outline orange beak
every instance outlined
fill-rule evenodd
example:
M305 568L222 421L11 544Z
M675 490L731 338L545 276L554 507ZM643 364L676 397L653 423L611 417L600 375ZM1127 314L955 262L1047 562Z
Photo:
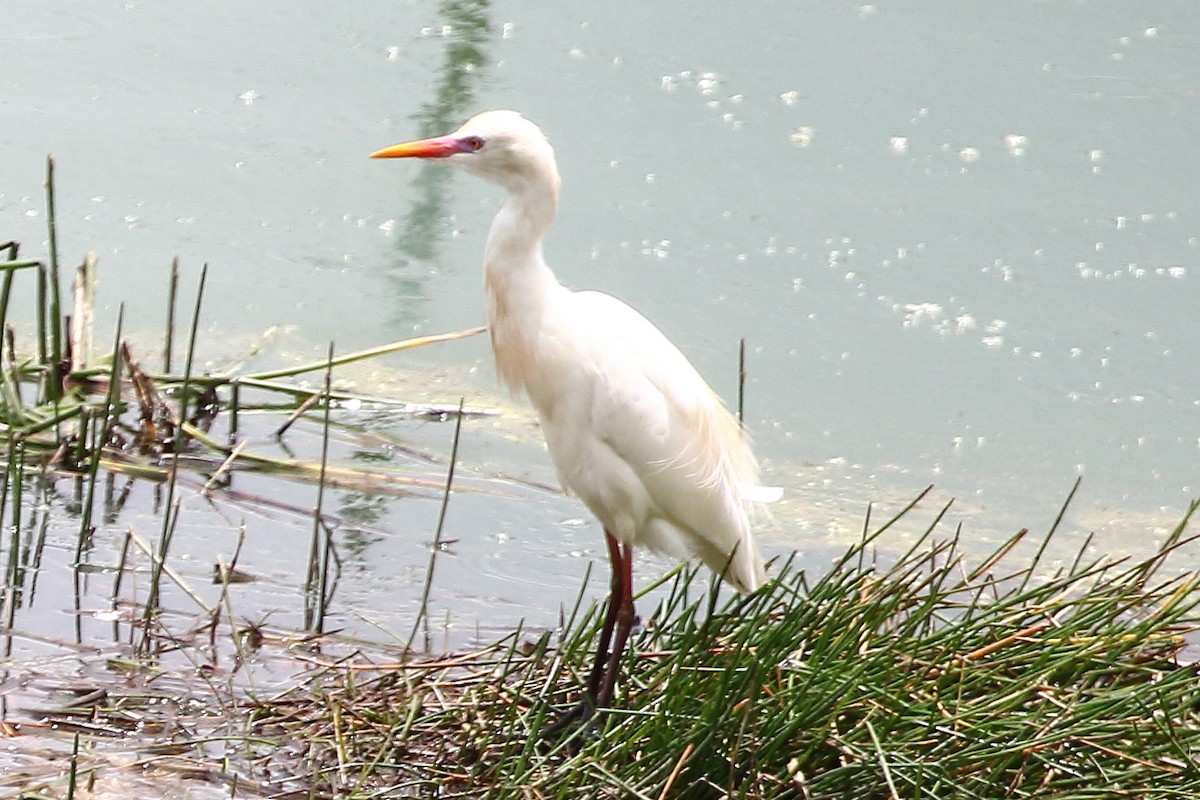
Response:
M445 158L462 152L471 152L472 148L456 137L448 135L399 144L384 148L371 154L369 158Z

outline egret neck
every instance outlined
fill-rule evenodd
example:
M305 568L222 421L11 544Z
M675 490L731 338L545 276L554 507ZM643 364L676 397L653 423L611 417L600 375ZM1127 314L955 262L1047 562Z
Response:
M550 163L550 174L505 182L510 194L492 223L484 253L484 282L486 309L498 376L507 389L516 393L529 392L525 378L533 374L538 333L549 299L565 291L542 257L542 240L555 216L559 183L558 173Z

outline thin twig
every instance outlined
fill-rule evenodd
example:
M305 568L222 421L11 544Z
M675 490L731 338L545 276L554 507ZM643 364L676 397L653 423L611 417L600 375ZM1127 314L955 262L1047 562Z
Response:
M414 640L423 620L427 619L428 602L431 590L437 557L440 550L442 537L455 471L463 417L461 412L464 399L460 399L459 412L455 418L455 426L444 491L433 543L430 554L420 605L416 619L405 648L406 652L410 651Z

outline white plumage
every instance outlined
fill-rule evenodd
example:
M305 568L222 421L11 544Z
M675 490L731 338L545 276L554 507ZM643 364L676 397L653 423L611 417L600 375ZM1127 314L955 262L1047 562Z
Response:
M489 328L499 378L512 392L526 394L538 414L557 473L564 487L579 497L605 527L614 568L613 597L588 691L592 707L609 702L617 663L628 629L618 629L613 655L605 655L613 622L625 606L632 626L628 547L638 545L683 558L696 556L743 593L755 590L764 580L762 559L751 529L750 504L777 499L780 490L759 486L757 463L737 421L687 359L650 321L621 301L599 291L572 291L560 284L543 260L541 243L554 218L560 182L553 150L538 127L514 111L494 110L478 114L451 135L388 147L372 155L381 158L410 157L437 158L507 188L508 196L492 224L484 252L484 282Z

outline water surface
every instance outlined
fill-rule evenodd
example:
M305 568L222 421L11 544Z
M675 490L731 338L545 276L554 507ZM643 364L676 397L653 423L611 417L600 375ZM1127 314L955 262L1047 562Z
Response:
M870 500L892 509L934 482L928 513L957 497L953 516L984 549L1023 525L1044 531L1078 475L1085 481L1067 522L1069 549L1095 530L1097 552L1144 551L1179 517L1199 486L1200 394L1197 294L1200 41L1182 4L941 4L696 3L663 7L499 2L159 4L19 1L11 5L0 45L0 236L22 240L29 255L43 252L42 158L51 150L59 163L59 224L66 262L94 249L102 266L103 328L127 302L127 325L152 341L162 319L168 262L178 253L189 281L209 262L204 338L207 359L234 357L270 325L293 326L259 362L319 357L331 339L343 350L480 323L479 255L499 190L433 165L367 161L366 154L388 143L449 130L480 108L517 107L544 127L558 148L565 190L546 256L566 284L617 293L655 320L728 399L735 395L737 339L749 341L748 419L770 480L788 491L764 537L768 552L825 554L855 535ZM549 625L589 560L602 557L599 534L574 502L545 491L455 504L447 522L459 569L438 584L461 602L491 603L506 586L512 621L529 612ZM418 589L423 573L379 565L422 562L433 518L389 501L363 565L361 604L380 605L402 585ZM499 407L485 341L476 339L386 363L428 377L403 386L418 399L452 403L463 393ZM460 454L465 468L554 480L519 403L507 422L470 425ZM426 426L396 432L432 450L448 448L449 431ZM249 526L264 553L280 547L278 526ZM644 580L666 564L643 560Z

